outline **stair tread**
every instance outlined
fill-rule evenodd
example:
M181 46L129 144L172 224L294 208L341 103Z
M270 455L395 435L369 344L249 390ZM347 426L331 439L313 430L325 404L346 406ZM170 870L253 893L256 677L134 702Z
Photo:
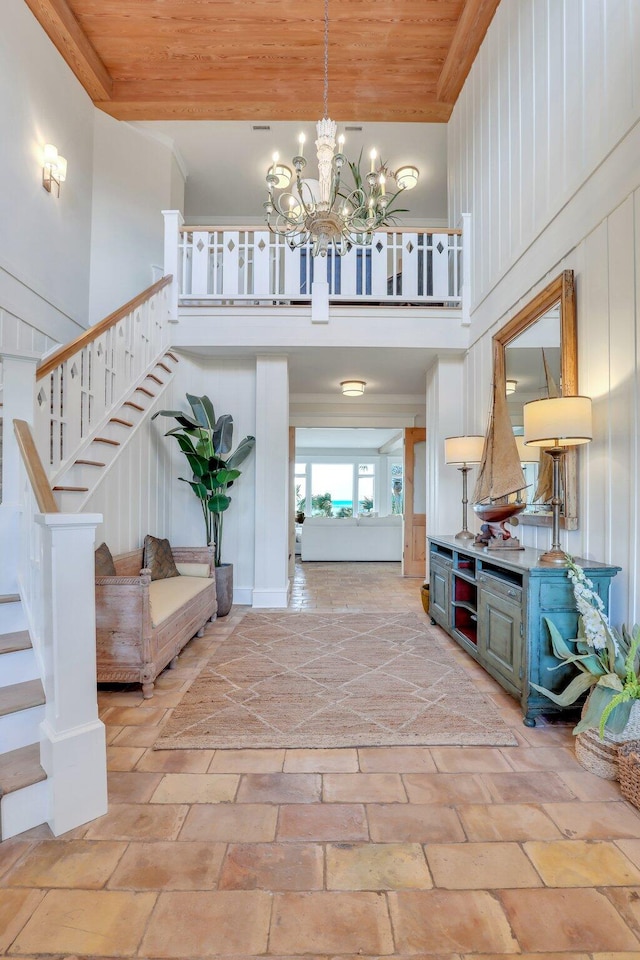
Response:
M70 486L57 485L52 488L54 492L55 491L80 492L87 492L89 488L88 487Z
M140 386L136 388L137 393L138 392L142 392L149 397L155 397L156 395L146 388L142 386Z
M144 407L132 401L128 400L123 403L123 406L126 406L131 407L141 412L144 411Z
M9 653L30 649L32 645L29 633L26 629L0 635L0 654Z
M0 596L0 603L15 603L20 601L20 597L19 594L9 594Z
M96 442L116 446L120 446L120 441L114 440L109 438L99 437L95 437L92 442Z
M167 351L165 355L165 356L169 357L177 363L179 362L178 358L176 355L169 351Z
M45 698L42 684L39 679L25 681L0 688L0 717L44 704Z
M109 422L116 423L128 427L133 427L133 423L123 418L117 417L112 417Z
M40 746L38 742L6 753L0 757L0 797L16 791L46 779L46 774L40 763Z
M104 467L106 463L97 461L85 459L77 459L74 464L85 465L89 465L99 467Z
M159 377L152 373L151 373L147 375L147 379L150 379L157 383L157 384L162 385L164 382Z
M161 361L159 361L156 365L164 369L166 372L171 373L171 369L168 365Z

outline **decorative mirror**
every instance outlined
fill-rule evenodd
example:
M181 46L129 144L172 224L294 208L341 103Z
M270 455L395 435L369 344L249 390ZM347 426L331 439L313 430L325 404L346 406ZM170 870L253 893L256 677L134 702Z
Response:
M573 271L564 271L506 324L493 338L496 383L503 382L509 413L523 461L522 465L527 481L527 508L518 516L521 524L551 526L551 507L544 501L550 499L549 472L545 462L550 459L544 452L526 446L517 438L523 434L523 407L526 402L553 396L572 396L577 394L577 321ZM575 447L570 447L564 460L561 524L565 529L576 529L578 524L577 507L577 452Z

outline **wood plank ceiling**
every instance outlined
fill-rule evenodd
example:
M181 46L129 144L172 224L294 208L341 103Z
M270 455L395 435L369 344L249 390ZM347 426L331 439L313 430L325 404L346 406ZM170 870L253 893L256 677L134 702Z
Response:
M121 120L199 119L220 120L300 120L322 117L324 0L61 0L24 0L99 108ZM334 120L446 122L500 0L351 0L329 0L329 114Z

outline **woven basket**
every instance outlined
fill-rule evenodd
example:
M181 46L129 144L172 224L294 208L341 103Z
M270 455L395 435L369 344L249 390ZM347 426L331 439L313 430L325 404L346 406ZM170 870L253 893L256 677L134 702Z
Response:
M624 798L640 809L640 740L632 740L618 747L618 769L621 792Z
M604 779L619 780L618 759L618 749L621 744L634 741L640 737L640 701L636 701L632 706L629 720L622 733L615 735L606 730L602 741L597 730L589 729L577 735L575 739L575 751L578 762L588 771Z

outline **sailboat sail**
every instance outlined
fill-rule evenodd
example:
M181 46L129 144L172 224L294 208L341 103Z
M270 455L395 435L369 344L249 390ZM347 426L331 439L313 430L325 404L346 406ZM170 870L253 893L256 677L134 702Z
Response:
M493 387L493 397L487 433L473 497L474 503L504 498L526 487L526 483L520 462L512 426L508 412L504 382L503 378L496 375Z
M536 489L532 501L535 502L540 501L544 503L550 500L553 495L553 462L551 456L541 456L540 461ZM560 396L560 392L558 387L549 368L546 356L543 347L542 352L548 398L556 398Z

